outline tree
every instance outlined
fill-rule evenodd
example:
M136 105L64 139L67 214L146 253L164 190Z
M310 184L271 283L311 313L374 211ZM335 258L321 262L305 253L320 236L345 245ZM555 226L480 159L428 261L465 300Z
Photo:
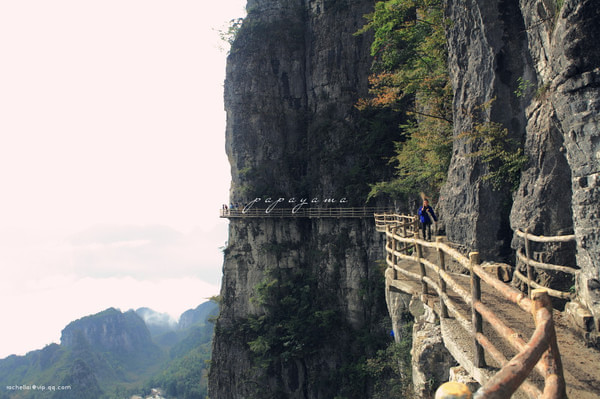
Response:
M370 97L359 100L357 107L362 110L374 108L392 108L407 115L409 122L400 126L395 156L389 162L396 167L395 179L372 185L369 198L383 194L396 196L423 191L436 195L445 180L451 156L452 132L452 92L447 67L447 45L445 35L443 0L389 0L376 3L374 12L366 16L368 22L358 33L373 31L375 37L370 50L374 58L370 80Z

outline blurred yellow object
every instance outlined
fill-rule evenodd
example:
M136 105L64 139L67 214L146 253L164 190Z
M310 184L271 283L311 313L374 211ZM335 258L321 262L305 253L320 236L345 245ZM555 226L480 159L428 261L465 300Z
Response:
M443 384L438 388L436 392L435 399L471 399L472 395L470 391L466 385L461 383L451 381Z

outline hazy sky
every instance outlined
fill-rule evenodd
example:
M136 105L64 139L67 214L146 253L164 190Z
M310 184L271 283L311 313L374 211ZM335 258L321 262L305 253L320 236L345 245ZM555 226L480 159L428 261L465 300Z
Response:
M220 205L227 201L230 176L224 149L225 117L222 100L226 50L217 30L225 29L229 20L243 16L245 0L221 0L217 2L177 0L0 0L0 265L3 274L0 280L0 358L13 353L21 354L59 340L61 330L69 321L113 306L124 310L145 306L177 316L218 293L223 259L219 249L227 241L226 222L217 218Z

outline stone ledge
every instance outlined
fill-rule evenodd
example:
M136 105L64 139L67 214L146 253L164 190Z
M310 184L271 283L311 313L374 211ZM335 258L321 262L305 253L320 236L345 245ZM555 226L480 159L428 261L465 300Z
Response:
M589 332L593 330L594 326L594 321L592 313L584 306L580 303L576 301L571 301L566 304L565 308L565 312L568 316L569 322L575 327L582 332Z
M494 375L497 370L480 368L475 367L473 363L474 353L473 348L474 346L472 336L464 330L458 321L449 318L441 319L441 328L442 336L445 346L454 358L480 385L484 385Z

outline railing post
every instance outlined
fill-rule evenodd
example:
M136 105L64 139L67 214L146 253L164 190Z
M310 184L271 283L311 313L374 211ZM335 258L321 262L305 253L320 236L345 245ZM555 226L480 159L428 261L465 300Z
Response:
M545 384L543 396L545 398L560 399L567 398L565 381L564 379L562 363L556 337L556 333L553 321L552 323L553 327L548 338L548 348L541 359L545 364L546 367ZM531 293L531 298L533 303L532 312L536 326L538 325L537 315L539 308L546 308L548 312L552 315L553 309L550 297L546 289L534 289Z
M391 249L395 252L396 245L396 241L393 235L395 234L395 228L388 225L387 228L390 233L391 234L387 236L391 239L390 245L391 243ZM391 255L393 274L393 279L396 280L398 279L398 272L396 268L397 264L397 257L393 251Z
M394 247L395 251L399 251L400 252L401 241L397 240L395 240L395 245ZM395 224L394 229L394 234L398 235L398 228Z
M528 227L526 230L525 228L525 234L524 238L525 242L526 262L527 282L527 292L529 297L531 298L532 292L531 285L533 274L532 270L532 266L530 264L530 242L528 238L529 231Z
M445 254L443 250L439 247L437 248L438 256L438 262L439 270L445 272L446 268L445 267ZM440 300L441 318L449 318L447 307L441 295L440 296ZM439 283L440 281L440 287L442 294L447 294L447 286L446 281L442 278L441 273L438 273ZM436 239L436 244L441 244L443 241L443 237L438 236Z
M426 275L426 269L424 264L421 260L423 256L422 253L422 248L420 244L415 240L416 251L420 270L422 286L422 292L424 295L428 295L428 288L427 284L423 279Z
M402 235L405 239L407 236L407 224L404 222L402 222ZM408 249L409 244L405 242L403 244L403 251L405 251L405 254Z
M475 347L475 354L474 363L475 367L480 368L486 367L486 365L483 348L477 340L475 336L479 333L483 333L483 320L481 314L475 310L475 303L481 301L481 286L480 277L474 272L474 267L480 263L478 252L472 252L469 254L470 264L471 290L472 308L471 310L472 314L473 336Z

